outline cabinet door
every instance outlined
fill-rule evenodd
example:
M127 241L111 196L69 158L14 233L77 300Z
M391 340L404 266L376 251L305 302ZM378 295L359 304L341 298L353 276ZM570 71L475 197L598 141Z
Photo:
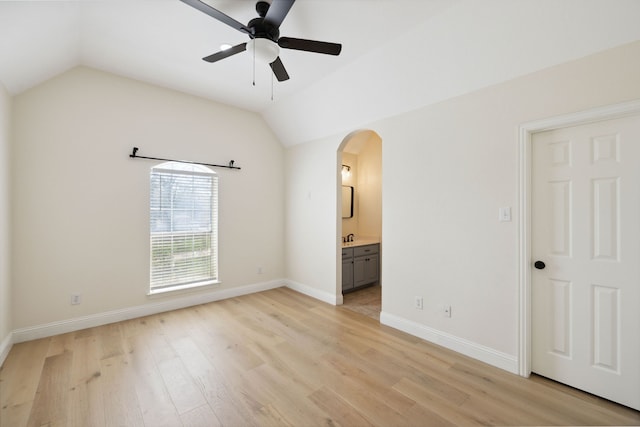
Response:
M343 291L353 289L354 285L354 269L353 258L349 258L343 261L342 266L342 287Z
M379 254L368 255L365 265L365 283L369 284L375 282L379 280Z
M357 288L357 287L373 283L379 280L379 254L374 254L365 256L354 258L353 271L353 286Z
M353 265L353 286L358 287L367 284L366 274L367 268L367 264L369 257L364 256L360 257L354 258Z

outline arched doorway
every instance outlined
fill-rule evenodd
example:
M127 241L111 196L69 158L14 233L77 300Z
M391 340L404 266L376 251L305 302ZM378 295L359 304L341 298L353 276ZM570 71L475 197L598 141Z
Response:
M358 130L347 135L339 146L337 154L338 164L338 216L337 220L338 240L338 257L336 295L336 300L341 301L345 306L363 314L379 319L382 280L380 272L382 248L382 138L373 130Z

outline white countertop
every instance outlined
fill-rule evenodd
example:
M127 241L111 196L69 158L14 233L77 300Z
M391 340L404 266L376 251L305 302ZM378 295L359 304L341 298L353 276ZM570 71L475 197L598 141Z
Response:
M380 243L379 239L367 238L361 238L363 239L358 239L352 242L343 243L342 246L344 248L361 246Z

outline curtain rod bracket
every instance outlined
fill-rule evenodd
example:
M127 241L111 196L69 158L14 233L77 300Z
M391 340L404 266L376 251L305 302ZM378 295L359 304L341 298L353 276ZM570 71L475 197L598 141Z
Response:
M213 167L224 168L239 170L242 168L234 166L235 160L230 160L228 165L222 165L206 163L192 161L169 159L163 158L142 156L138 156L137 153L140 149L137 147L133 147L132 152L129 156L131 158L147 159L151 160L168 161L191 164L195 164Z

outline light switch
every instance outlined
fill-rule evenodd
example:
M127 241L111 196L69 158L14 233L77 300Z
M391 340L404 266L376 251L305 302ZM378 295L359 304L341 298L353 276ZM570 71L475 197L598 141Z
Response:
M499 220L502 222L507 222L511 221L511 208L509 207L501 207L499 210Z

